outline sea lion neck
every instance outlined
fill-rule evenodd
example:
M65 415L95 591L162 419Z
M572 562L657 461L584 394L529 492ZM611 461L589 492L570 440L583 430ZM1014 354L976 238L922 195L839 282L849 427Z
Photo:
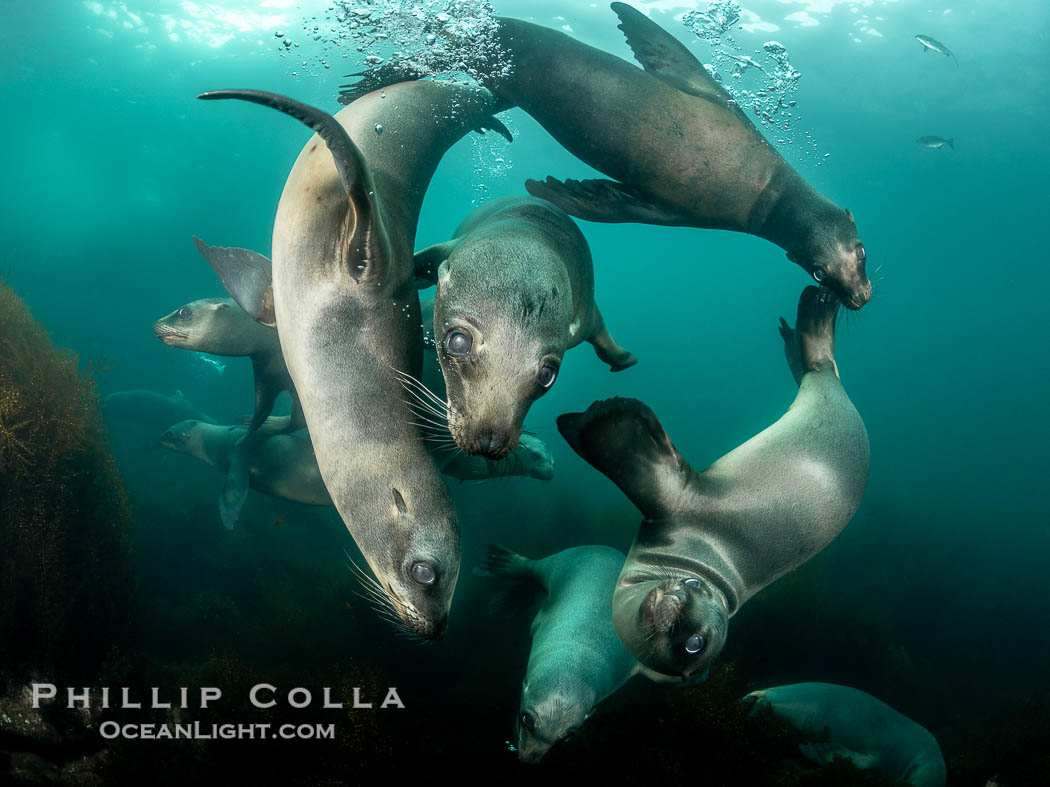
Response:
M804 179L793 169L785 165L779 168L756 199L748 216L745 231L771 241L799 260L808 256L808 243L813 231L829 218L838 219L839 209Z
M695 576L705 581L723 596L728 616L732 616L746 598L743 579L728 560L721 555L710 543L688 536L686 523L675 520L647 520L643 521L637 537L628 555L621 578L622 583L635 573L639 579L658 579L680 574L685 578ZM680 546L683 539L691 541L687 547Z

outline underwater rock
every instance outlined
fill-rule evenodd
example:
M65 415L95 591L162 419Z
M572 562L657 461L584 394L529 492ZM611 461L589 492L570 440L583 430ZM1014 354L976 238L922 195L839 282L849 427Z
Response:
M75 356L54 346L46 331L35 322L22 300L0 281L0 589L0 687L21 681L31 673L54 679L88 681L97 678L106 658L118 652L126 637L132 586L128 568L128 527L130 512L123 485L107 447L91 365L82 373Z

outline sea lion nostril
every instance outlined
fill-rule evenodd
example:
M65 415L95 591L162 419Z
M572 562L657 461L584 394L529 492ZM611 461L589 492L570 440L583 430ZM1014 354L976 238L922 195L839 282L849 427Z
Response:
M481 436L479 443L482 453L488 456L494 456L499 454L503 448L503 441L493 433Z

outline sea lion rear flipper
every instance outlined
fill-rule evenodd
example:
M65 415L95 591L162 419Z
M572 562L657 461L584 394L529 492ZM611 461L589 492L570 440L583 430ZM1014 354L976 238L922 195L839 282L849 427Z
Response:
M296 119L313 130L325 143L331 155L348 200L347 213L341 244L353 252L347 254L347 272L354 281L381 281L384 277L391 259L388 240L381 220L374 182L369 168L360 150L340 123L329 113L282 95L258 90L228 89L204 92L198 95L198 99L207 100L238 99L275 109Z
M247 497L250 474L249 464L247 460L245 446L241 445L234 449L230 457L224 486L220 495L219 506L222 523L227 530L231 530L235 527Z
M378 67L346 75L347 78L357 77L358 81L340 86L340 92L337 100L340 104L348 105L357 99L373 91L388 87L400 82L420 80L428 75L425 70L417 66L409 59L389 61Z
M653 202L640 192L618 182L603 179L569 180L562 181L549 176L545 181L527 180L524 186L530 195L550 202L575 217L595 222L614 223L632 222L658 225L679 226L688 223L688 218L678 213L676 209Z
M505 547L493 544L488 549L482 563L475 570L475 575L492 577L506 580L505 585L490 596L489 607L490 613L497 618L508 618L520 611L532 606L546 590L531 567L533 562Z
M837 758L842 758L851 761L854 765L863 770L871 768L875 760L872 755L854 751L840 744L831 742L814 742L800 745L799 750L805 757L819 764L825 765L830 764Z
M622 2L614 2L610 6L622 22L619 26L636 58L646 72L682 91L710 101L743 114L730 95L709 73L700 61L679 41L650 19L632 7Z
M640 401L618 397L593 403L584 413L563 414L556 419L559 430L576 453L615 483L649 520L665 517L690 470L652 411Z
M268 258L251 250L235 247L213 247L194 236L194 243L202 255L217 274L231 296L241 308L261 324L271 327L276 326L272 292L272 264Z

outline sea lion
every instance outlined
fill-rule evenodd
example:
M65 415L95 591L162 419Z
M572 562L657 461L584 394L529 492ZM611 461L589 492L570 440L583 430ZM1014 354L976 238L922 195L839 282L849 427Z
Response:
M418 378L422 346L419 305L412 258L419 209L434 170L447 149L471 130L486 127L508 132L491 115L497 102L486 90L438 82L414 82L364 96L334 117L289 98L259 91L223 90L201 94L202 99L242 99L278 109L316 130L290 171L277 210L272 238L273 270L262 256L243 249L210 247L206 256L238 303L264 324L279 325L282 351L305 414L320 472L335 505L376 577L370 585L376 599L410 632L428 639L442 636L459 570L459 532L450 497L417 433L402 394L399 374Z
M248 476L251 488L268 495L296 502L322 506L332 506L332 501L319 472L310 439L299 435L279 434L254 443L247 456ZM240 441L249 432L247 428L212 424L191 420L185 420L170 427L161 438L162 446L175 452L187 454L224 471L233 456L240 448Z
M287 390L292 399L291 417L272 422L277 432L294 431L305 427L305 420L281 350L277 331L262 325L249 315L231 298L209 298L189 302L153 323L154 334L166 345L226 357L248 356L252 361L255 395L254 413L249 424L249 432L258 429L266 422L280 393ZM195 240L202 253L207 247L205 243Z
M170 427L161 438L161 445L169 450L187 454L218 468L228 476L233 462L243 462L246 485L265 494L291 501L331 507L332 501L322 479L308 434L277 434L262 440L243 442L250 430L242 426L226 426L195 420L184 420ZM552 476L553 463L549 447L539 438L527 435L515 452L500 462L460 454L442 455L439 449L431 449L441 474L464 481L475 481L507 476L529 476L548 481ZM223 512L222 520L227 529L232 529L238 519Z
M629 5L613 3L629 45L644 71L616 56L584 44L560 32L516 19L499 17L497 30L486 49L493 62L480 64L481 82L509 105L518 106L533 117L568 151L614 180L526 181L526 189L578 218L603 222L634 222L731 230L753 234L777 244L818 282L834 290L848 308L859 309L871 298L871 284L866 274L866 254L850 211L838 208L797 173L764 138L733 99L683 44ZM421 77L425 73L410 60L396 60L357 75L361 81L344 87L342 101L391 81Z
M191 419L209 423L215 423L214 419L204 413L178 390L173 396L143 389L113 392L102 399L102 409L105 420L109 423L118 420L132 422L139 425L145 433L156 439L173 422Z
M840 685L813 682L780 686L753 692L744 697L742 701L754 704L754 711L769 707L774 716L786 722L812 741L801 746L800 750L808 758L819 764L830 764L835 757L846 757L859 768L880 773L895 783L901 782L920 787L943 787L946 781L946 766L937 740L929 731L880 700L860 690Z
M447 392L446 412L449 431L464 453L500 460L516 447L529 406L553 386L566 350L587 340L614 372L636 364L636 358L613 341L594 300L593 264L586 240L569 216L547 201L525 196L495 199L473 211L456 230L451 240L426 249L416 254L416 277L436 284L433 332Z
M678 453L651 410L637 400L613 399L595 403L584 413L559 416L558 428L578 454L616 483L645 516L616 585L613 607L614 624L626 647L645 665L662 674L685 678L707 670L724 646L729 618L753 595L824 548L846 525L860 503L868 478L869 448L865 426L841 385L833 352L837 302L826 290L808 286L801 295L795 331L780 321L788 362L800 389L794 403L778 421L701 472L694 471Z
M479 573L510 580L516 585L497 597L495 606L507 611L511 605L526 606L539 598L540 605L531 625L532 644L522 691L517 725L516 748L521 761L537 764L555 744L569 740L598 705L640 670L638 662L622 645L613 627L609 612L616 578L624 564L624 553L608 546L582 546L568 549L539 560L530 560L503 547L491 547Z

